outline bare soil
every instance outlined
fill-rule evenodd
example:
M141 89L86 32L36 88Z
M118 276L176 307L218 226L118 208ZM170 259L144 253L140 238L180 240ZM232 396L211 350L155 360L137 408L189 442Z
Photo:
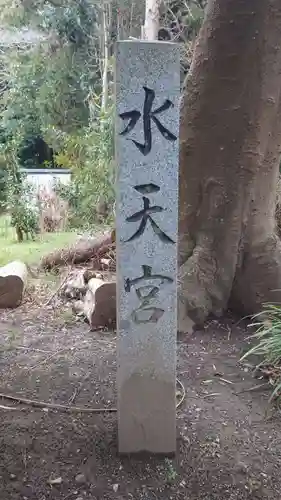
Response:
M281 486L281 426L279 413L268 406L269 390L252 390L253 386L260 385L261 381L254 379L250 368L239 365L239 358L246 345L246 328L229 317L220 323L211 320L204 330L178 338L178 376L186 389L186 396L178 412L178 451L174 460L151 457L141 458L130 457L120 458L117 452L117 426L115 413L88 414L84 413L65 413L61 411L24 405L0 398L0 404L13 407L13 411L0 408L0 498L4 500L67 500L123 500L128 499L145 500L166 499L211 500L278 499ZM0 317L0 365L1 383L0 392L49 402L99 408L116 407L115 377L116 373L116 338L114 332L90 332L86 323L74 321L70 311L40 307L27 303L15 312L3 312ZM58 484L49 484L56 479Z

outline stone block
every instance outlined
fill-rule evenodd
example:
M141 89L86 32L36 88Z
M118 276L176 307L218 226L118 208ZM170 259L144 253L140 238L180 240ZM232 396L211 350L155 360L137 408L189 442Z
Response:
M169 454L175 453L176 441L176 347L177 325L177 255L179 116L180 78L179 48L176 44L164 42L125 41L117 43L115 80L116 90L116 129L117 199L116 210L118 366L117 380L118 396L118 436L120 453L130 453L147 452Z

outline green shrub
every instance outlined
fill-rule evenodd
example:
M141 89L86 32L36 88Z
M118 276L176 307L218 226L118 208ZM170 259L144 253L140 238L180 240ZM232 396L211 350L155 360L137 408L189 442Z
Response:
M8 174L7 169L7 165L5 157L0 150L0 213L4 211L5 209L7 197L7 180Z
M84 130L84 134L77 136L65 136L61 150L56 156L56 162L66 168L70 168L72 175L71 184L66 186L61 184L57 184L57 191L68 203L71 211L70 218L70 224L74 227L84 227L89 228L104 220L112 219L114 201L115 197L114 188L113 147L113 129L112 110L110 110L106 116L100 117L100 121L95 121L93 125Z
M278 367L278 369L274 371L274 376L269 379L274 388L271 398L280 397L281 393L281 305L276 305L270 304L265 306L262 312L254 317L255 323L249 326L256 328L256 333L250 337L256 344L242 356L241 361L250 356L251 355L256 355L260 359L260 363L258 363L257 368Z
M7 173L3 168L2 170L0 166L0 213L1 213L5 210L7 197Z
M21 200L17 205L12 207L10 211L11 219L11 226L15 228L17 235L18 241L21 242L24 240L24 236L28 240L30 236L32 240L35 239L35 235L39 233L38 216L34 208L26 204Z
M6 196L5 209L10 215L10 220L11 226L15 228L19 242L23 241L24 237L34 239L35 235L39 232L39 214L34 201L34 195L32 187L26 182L25 176L20 170L17 160L17 151L16 142L10 142L4 147L2 149L6 162L7 174L5 182L6 190Z

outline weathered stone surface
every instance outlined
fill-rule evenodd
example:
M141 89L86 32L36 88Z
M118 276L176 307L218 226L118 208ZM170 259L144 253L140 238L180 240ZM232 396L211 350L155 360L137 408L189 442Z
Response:
M175 43L128 41L117 43L116 68L116 139L117 179L117 216L116 221L117 243L117 268L118 372L117 376L118 396L119 452L131 453L144 451L169 454L175 452L176 440L175 412L177 305L177 225L178 203L178 141L180 84L179 71L179 48Z

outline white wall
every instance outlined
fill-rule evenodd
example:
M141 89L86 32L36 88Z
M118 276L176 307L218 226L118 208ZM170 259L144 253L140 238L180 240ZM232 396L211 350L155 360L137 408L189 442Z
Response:
M28 183L35 187L35 193L40 189L44 188L49 191L52 191L55 183L59 181L64 184L69 184L71 179L71 174L69 170L59 169L60 170L54 169L34 169L30 170L22 169L22 170L26 175L26 179Z

